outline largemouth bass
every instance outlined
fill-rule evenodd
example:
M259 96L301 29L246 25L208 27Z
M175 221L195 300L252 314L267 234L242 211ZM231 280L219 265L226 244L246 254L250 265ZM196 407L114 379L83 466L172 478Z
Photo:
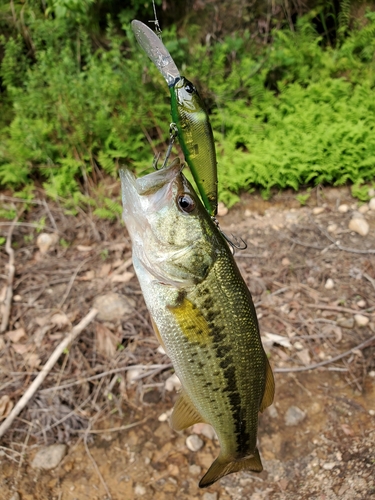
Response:
M273 402L274 381L272 372L261 342L256 314L250 293L239 271L226 241L182 172L178 160L168 167L137 179L129 170L121 170L123 217L132 241L133 249L133 262L157 337L171 360L182 385L182 391L175 405L171 418L171 427L178 432L198 422L211 423L217 434L221 448L220 453L200 482L199 487L207 487L227 474L245 469L255 471L262 471L262 465L257 446L258 413Z
M137 20L133 20L131 25L137 40L143 49L164 77L170 90L171 98L171 110L172 118L176 125L178 138L187 163L190 169L204 204L210 215L215 216L217 212L218 196L217 161L213 134L208 114L202 100L193 84L181 75L171 56L159 37L149 27Z

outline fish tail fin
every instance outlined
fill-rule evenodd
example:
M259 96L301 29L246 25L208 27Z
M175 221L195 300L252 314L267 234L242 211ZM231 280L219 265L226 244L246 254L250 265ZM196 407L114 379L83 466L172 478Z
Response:
M263 468L258 449L256 448L252 457L236 461L227 461L220 455L212 464L207 472L199 482L199 487L201 488L208 487L221 478L226 475L243 470L248 470L257 472L261 472Z

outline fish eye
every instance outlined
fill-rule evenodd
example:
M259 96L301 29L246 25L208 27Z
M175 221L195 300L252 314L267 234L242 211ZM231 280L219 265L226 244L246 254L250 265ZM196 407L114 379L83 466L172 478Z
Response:
M189 82L188 81L185 85L185 90L190 94L191 94L195 91L195 87Z
M195 202L192 197L188 194L184 194L179 196L178 197L177 202L179 207L183 212L187 213L191 213L195 208Z

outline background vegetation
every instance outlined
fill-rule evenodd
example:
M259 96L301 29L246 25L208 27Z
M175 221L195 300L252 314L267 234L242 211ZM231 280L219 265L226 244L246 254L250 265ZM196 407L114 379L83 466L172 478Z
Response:
M352 183L356 195L365 199L375 176L375 104L374 97L375 7L372 3L348 0L325 2L238 0L225 2L192 0L188 2L160 0L156 2L164 41L182 72L197 85L210 113L218 152L220 198L230 204L236 201L239 191L260 188L266 197L273 188L298 187L320 183L339 184ZM42 185L50 197L62 199L73 208L79 204L92 205L98 215L111 217L117 209L101 185L109 174L116 178L119 165L125 164L139 171L149 170L154 154L165 151L170 119L168 92L164 80L138 47L129 27L133 17L146 21L153 18L152 2L109 0L0 0L0 183L20 196L32 198L35 185Z

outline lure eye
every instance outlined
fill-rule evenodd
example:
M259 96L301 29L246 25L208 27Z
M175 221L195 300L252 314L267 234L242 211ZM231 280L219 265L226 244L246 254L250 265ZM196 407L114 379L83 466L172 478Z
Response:
M189 94L193 94L194 90L195 92L195 88L190 82L186 83L185 88L185 89Z
M186 194L183 195L178 197L177 201L179 207L183 212L187 213L191 213L195 208L195 202L190 195Z

